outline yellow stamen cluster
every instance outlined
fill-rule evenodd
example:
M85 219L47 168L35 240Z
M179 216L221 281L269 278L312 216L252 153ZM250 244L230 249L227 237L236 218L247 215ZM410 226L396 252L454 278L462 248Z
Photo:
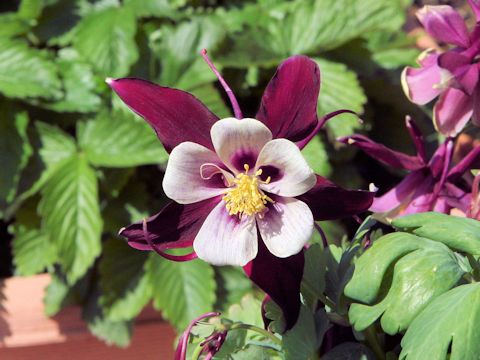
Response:
M271 180L269 176L264 182L259 177L262 173L262 169L257 170L254 175L249 175L249 164L244 164L245 173L239 173L233 181L235 186L227 191L223 198L230 215L239 215L240 217L244 215L250 216L264 211L268 202L275 202L263 192L259 187L260 184L268 184Z

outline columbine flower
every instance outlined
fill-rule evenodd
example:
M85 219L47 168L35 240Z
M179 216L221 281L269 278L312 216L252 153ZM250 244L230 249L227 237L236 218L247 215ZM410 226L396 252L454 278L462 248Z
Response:
M413 121L407 116L406 124L417 150L417 156L412 156L394 151L361 135L355 135L338 139L339 141L356 146L372 157L383 163L393 167L410 171L400 183L381 197L375 198L370 210L376 213L377 218L389 220L398 216L414 213L434 211L450 214L451 209L456 208L465 212L469 206L470 196L463 190L462 175L471 168L480 155L480 146L473 149L456 165L451 168L451 161L453 149L453 140L449 138L440 146L428 162L426 157L423 137Z
M302 250L312 231L315 220L325 220L348 216L364 211L370 206L373 196L371 192L344 190L312 172L300 152L328 119L347 110L338 111L318 120L316 112L320 83L319 70L315 62L304 56L294 56L282 63L267 87L255 119L243 118L234 94L203 52L203 56L217 75L229 95L236 117L220 120L192 95L183 91L159 86L143 80L129 78L106 81L129 107L145 119L154 129L167 151L171 152L163 183L165 193L173 200L158 213L142 223L133 224L120 231L132 247L143 250L154 250L163 256L173 260L189 260L197 256L214 264L226 264L243 265L248 276L284 309L287 325L292 327L299 312L299 292L304 260ZM164 250L193 246L195 252L181 257L168 255Z
M455 9L447 5L437 6L426 6L417 12L417 17L428 33L439 41L454 46L443 54L437 51L429 50L420 55L418 62L421 67L418 69L407 67L402 74L402 82L405 92L411 101L423 105L440 96L434 107L434 123L438 131L448 136L454 136L460 132L472 116L475 124L480 125L480 84L479 80L480 32L480 3L476 0L468 0L477 18L477 24L470 34L461 16Z

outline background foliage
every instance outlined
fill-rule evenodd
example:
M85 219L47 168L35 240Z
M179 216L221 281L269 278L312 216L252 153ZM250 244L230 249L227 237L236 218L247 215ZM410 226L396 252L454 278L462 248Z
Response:
M264 88L279 62L292 54L305 54L314 58L320 66L322 82L319 100L319 115L345 107L364 115L361 125L354 116L343 115L327 124L326 129L304 151L306 158L317 172L347 187L363 187L375 177L377 186L385 186L395 180L396 176L376 167L374 172L368 159L335 143L336 137L358 131L368 132L399 149L408 145L402 117L411 113L425 129L431 126L423 112L409 104L399 87L400 69L416 59L415 39L405 34L409 0L259 0L255 1L135 0L23 0L0 3L0 186L1 264L4 277L12 274L25 276L48 271L53 277L44 299L48 314L53 315L67 304L83 305L83 316L93 333L109 343L124 346L129 343L133 319L150 300L177 329L182 330L192 318L212 309L227 311L232 318L232 306L253 289L239 269L228 267L214 268L200 260L179 264L130 249L117 235L119 228L159 210L166 200L161 188L162 175L168 156L151 129L116 98L104 82L105 77L135 76L192 92L220 117L230 116L231 111L215 77L200 57L198 52L205 47L235 92L246 115L254 115ZM351 222L321 224L339 247L343 236L351 235ZM427 239L417 251L431 252L450 267L453 260L445 246L432 245ZM333 254L327 259L336 270L330 273L331 283L341 280L343 270ZM259 315L258 292L236 307L253 306ZM288 342L305 341L318 345L317 340L298 334ZM340 298L342 290L328 286L326 290L330 298ZM397 318L388 329L403 328L406 320ZM437 298L445 307L459 294ZM406 341L407 348L416 341L412 334ZM312 287L320 295L325 289Z

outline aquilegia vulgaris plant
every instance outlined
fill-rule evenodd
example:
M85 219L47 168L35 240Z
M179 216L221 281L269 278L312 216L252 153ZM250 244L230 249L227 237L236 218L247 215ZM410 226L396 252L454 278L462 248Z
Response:
M471 118L478 125L480 117L480 24L480 2L471 0L469 4L477 19L475 27L469 32L461 15L449 6L428 6L418 11L419 21L428 33L440 42L437 50L425 52L419 59L420 68L407 67L402 74L404 90L411 102L424 105L439 96L433 108L433 120L438 131L434 145L410 117L406 116L406 125L416 151L415 156L393 150L359 133L338 138L340 143L354 146L380 162L397 170L396 174L403 177L392 189L346 190L314 172L302 152L328 121L337 115L354 112L340 109L319 118L317 112L320 89L320 70L315 60L299 55L290 57L281 63L264 91L258 111L254 115L244 116L232 90L203 50L202 56L221 84L232 105L234 116L220 119L190 93L134 78L107 79L108 84L126 105L148 122L169 154L162 185L170 202L155 215L122 228L119 233L135 249L155 252L166 259L179 262L200 259L216 266L241 266L250 280L265 292L263 299L251 294L227 310L226 318L218 312L199 313L179 338L174 359L213 359L234 358L233 354L266 359L339 359L352 357L370 359L477 359L480 352L480 301L480 252L479 193L480 175L473 170L480 160L480 146L475 146L459 159L456 138ZM324 232L318 221L341 219L348 218L362 224L350 239L333 240L334 234ZM360 217L366 211L372 212L362 221Z

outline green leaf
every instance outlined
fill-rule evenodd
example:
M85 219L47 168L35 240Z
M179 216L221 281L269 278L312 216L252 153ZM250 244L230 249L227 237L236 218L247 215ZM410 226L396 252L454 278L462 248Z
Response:
M44 311L47 316L53 316L57 314L62 308L68 304L71 300L69 296L71 287L64 281L60 277L53 274L50 283L46 289L45 294L44 301Z
M200 51L205 48L213 52L225 35L225 32L219 22L215 21L215 17L212 16L208 17L198 17L194 18L190 21L181 23L176 26L170 26L166 25L150 35L150 46L156 57L160 60L162 69L159 82L163 85L177 87L185 90L189 90L193 88L216 80L216 76L210 69L200 56Z
M151 298L151 291L150 284L144 272L144 265L148 256L143 252L138 251L128 246L123 240L117 239L109 239L104 244L103 255L99 265L100 279L100 285L102 293L100 300L105 316L112 321L130 320L139 313Z
M429 212L405 216L393 220L392 225L400 230L410 232L416 235L440 242L446 245L452 249L476 255L480 254L480 222L476 220L468 218L451 216L435 212Z
M131 113L127 113L116 111L110 115L104 114L100 114L97 118L86 123L85 127L80 131L79 138L80 145L84 151L90 163L96 166L115 167L128 167L149 164L163 163L167 161L168 155L152 129L144 120Z
M52 245L48 236L39 230L34 228L28 228L22 225L15 227L14 233L15 237L12 243L13 259L15 266L15 270L16 274L23 276L33 275L41 272L47 267L52 265L56 259L56 254L55 249Z
M2 24L0 27L0 38L14 37L15 36L25 34L29 29L31 24L30 21L23 19L16 13L2 13L0 16L0 23Z
M184 6L187 0L125 0L124 2L126 7L130 7L135 12L136 16L141 17L161 17L176 18L179 14L176 10L180 7Z
M317 350L321 344L317 336L318 327L322 324L316 324L315 317L306 307L302 306L300 312L299 318L295 326L284 334L282 339L285 353L285 360L304 359L314 359ZM328 319L324 315L323 322L328 323ZM321 340L323 337L323 333L320 338Z
M346 342L335 347L322 357L322 360L374 360L376 359L375 355L369 348L364 345L360 343Z
M179 330L183 330L192 319L204 313L211 311L215 302L215 286L214 275L212 267L208 264L199 260L195 260L188 262L178 263L162 259L157 254L153 254L146 266L147 272L153 291L153 301L155 308L162 311L163 316L167 319Z
M314 244L307 249L305 253L305 259L304 272L301 287L301 292L304 297L305 301L313 312L316 308L317 300L321 298L325 289L326 258L322 248L319 244Z
M352 278L345 288L345 294L351 298L366 304L352 304L349 311L349 319L357 331L362 331L382 315L381 324L385 332L392 335L404 330L408 327L413 320L431 301L457 284L464 272L458 263L454 254L445 245L406 233L392 233L379 238L365 253L360 256L355 265L355 270Z
M35 124L40 138L41 146L39 153L44 163L48 167L53 167L76 153L76 147L75 140L70 135L66 133L58 127L41 122L36 122Z
M231 305L239 302L243 296L252 290L252 284L240 268L229 266L223 266L221 267L215 267L215 277L217 285L217 304L215 304L215 309L225 309Z
M190 92L200 100L201 100L204 105L220 118L224 118L231 117L232 113L229 107L225 103L220 95L218 90L214 86L210 84L206 84L190 90Z
M112 7L108 7L102 10L92 12L82 19L78 25L76 35L73 40L73 45L80 55L84 57L101 76L108 77L121 77L127 75L131 66L138 58L138 52L135 41L136 25L135 13L130 8Z
M302 153L311 168L318 174L326 177L330 175L332 171L332 168L328 160L328 155L324 144L319 136L315 136L302 151Z
M78 55L73 49L67 48L60 50L57 62L58 66L63 82L64 96L51 104L46 104L47 107L53 110L61 112L77 112L84 113L96 111L101 103L101 99L95 92L95 79L89 65L80 60Z
M244 65L258 64L259 59L265 64L276 58L283 58L295 54L311 54L334 49L366 33L382 29L389 30L396 30L403 24L405 17L404 12L397 0L298 0L291 2L278 2L273 4L267 1L256 6L246 7L244 11L234 13L233 27L237 29L242 22L247 26L247 31L240 32L240 43L244 46L248 45L251 50L251 54L243 55Z
M23 98L34 97L41 97L47 99L51 99L60 96L60 88L61 84L58 77L55 64L49 59L46 51L42 51L31 48L23 41L3 38L0 42L0 92L9 97Z
M441 360L445 359L456 360L472 360L477 359L480 352L480 329L478 325L480 321L480 283L474 283L457 287L440 296L427 306L411 324L401 342L402 350L399 359L414 360L418 359ZM446 355L450 351L450 356Z
M344 64L332 62L322 59L316 59L317 64L319 65L321 77L321 88L319 96L318 109L320 115L324 115L331 112L342 109L347 109L355 112L358 114L362 114L364 110L364 106L367 100L366 96L355 73L347 68ZM362 127L357 117L351 114L342 114L328 121L326 126L331 138L336 139L337 137L351 134L357 129Z
M102 340L108 345L115 345L119 347L123 348L127 347L130 343L132 335L133 329L133 323L130 321L111 321L111 320L99 317L97 317L88 323L89 330L97 337Z
M100 237L102 229L102 221L99 208L97 182L94 170L88 164L84 155L78 154L63 161L58 167L42 189L42 198L38 209L43 219L43 227L56 247L59 260L70 284L73 283L81 277L93 263L101 251Z
M32 155L32 149L27 135L28 117L27 113L15 113L13 108L3 103L0 119L0 163L2 167L0 174L0 203L10 203L16 193L20 177L20 173L26 165L30 156Z

